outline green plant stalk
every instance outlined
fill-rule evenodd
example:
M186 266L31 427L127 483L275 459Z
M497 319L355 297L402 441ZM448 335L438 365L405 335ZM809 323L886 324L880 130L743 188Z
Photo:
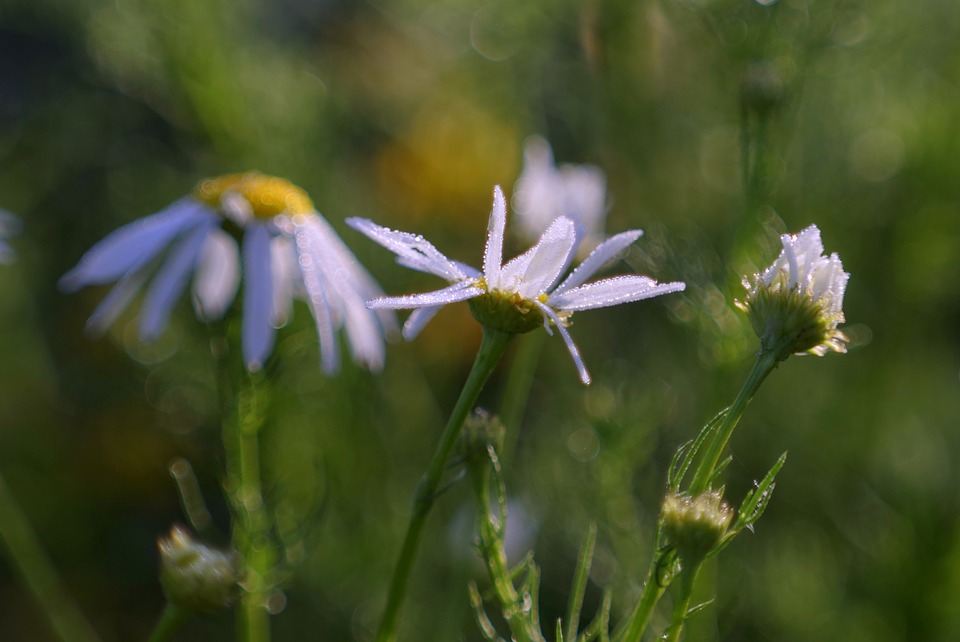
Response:
M482 474L476 476L476 491L479 507L479 524L480 548L499 603L515 642L544 642L544 638L529 617L533 610L531 605L525 606L513 583L503 543L503 538L499 530L505 528L506 522L498 523L498 518L492 511L489 488L489 479L492 466L487 466ZM505 502L502 488L498 488L498 501ZM499 464L495 461L496 455L491 449L494 466Z
M747 406L763 382L778 363L777 352L773 350L761 350L748 377L715 433L697 468L688 492L694 497L706 491L722 454Z
M270 541L270 519L264 504L261 479L259 433L264 424L266 401L260 374L251 374L238 391L236 401L236 416L224 423L224 440L227 459L227 483L233 512L232 541L242 560L242 591L238 616L238 630L244 642L269 642L271 636L267 604L268 598L273 589L270 576L275 560L275 551Z
M513 335L485 327L481 344L472 368L441 436L434 454L415 491L411 516L390 585L387 602L376 636L377 642L393 642L397 637L400 614L414 560L421 540L426 519L434 503L437 491L451 453L466 418L476 402L483 387L505 350Z
M15 567L58 638L64 642L98 642L99 638L80 610L70 599L64 590L53 566L39 542L29 522L7 486L2 476L0 476L0 540L8 551L11 564Z
M667 584L660 585L658 574L661 558L660 553L656 553L652 559L641 595L634 610L627 621L627 625L623 632L614 638L619 642L640 642L648 625L654 609L667 588ZM661 539L659 532L657 542Z
M190 613L178 606L168 603L163 612L148 641L149 642L165 642L170 639L183 625L190 618Z
M689 568L685 568L681 571L680 584L680 595L674 606L673 618L670 625L661 639L665 642L679 642L690 604L697 575L702 564L702 560L691 564Z

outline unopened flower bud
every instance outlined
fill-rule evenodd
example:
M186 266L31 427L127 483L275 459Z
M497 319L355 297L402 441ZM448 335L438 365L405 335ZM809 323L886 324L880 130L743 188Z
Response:
M187 530L175 525L167 538L159 538L158 545L161 557L160 579L164 594L170 604L190 610L207 611L229 606L236 592L237 578L234 555L219 551L195 541Z
M668 493L664 500L661 513L666 534L669 540L678 550L683 558L702 559L721 541L733 517L733 511L723 500L721 493L717 491L709 491L693 497L685 494Z
M783 249L779 257L763 273L754 275L753 284L745 277L743 281L748 293L742 302L738 301L736 305L747 313L754 330L761 340L761 349L776 354L779 361L791 355L807 353L823 356L829 349L843 354L847 338L836 326L845 320L842 308L845 289L849 276L836 253L824 257L819 229L813 224L798 234L781 236Z

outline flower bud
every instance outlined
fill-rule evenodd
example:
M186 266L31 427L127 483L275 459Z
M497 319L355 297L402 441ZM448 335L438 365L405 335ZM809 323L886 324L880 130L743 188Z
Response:
M779 257L763 273L754 275L753 284L745 277L743 281L748 293L743 302L737 302L737 306L747 313L754 330L761 340L761 350L776 353L778 360L786 359L789 355L806 353L821 356L830 350L842 353L846 351L844 343L848 339L836 326L844 320L842 302L849 274L843 271L842 263L836 253L824 257L819 228L812 225L796 235L785 235L781 237L783 249Z
M161 557L160 580L164 594L170 604L190 610L207 611L229 606L233 599L237 584L237 575L234 555L213 549L195 541L187 530L179 526L173 526L168 538L159 538L158 545Z
M709 491L694 497L684 494L668 493L664 500L661 512L665 532L670 543L677 548L682 558L691 559L702 559L721 541L733 517L733 511L723 500L720 491Z

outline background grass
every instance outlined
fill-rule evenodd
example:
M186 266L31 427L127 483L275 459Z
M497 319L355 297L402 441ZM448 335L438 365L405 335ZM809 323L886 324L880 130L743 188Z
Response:
M777 255L777 234L817 223L851 275L845 308L852 340L849 355L790 359L766 383L734 436L727 494L736 501L785 449L791 453L770 508L754 533L741 536L705 574L704 594L717 602L690 622L689 640L891 641L960 639L960 375L960 14L952 2L781 0L766 7L751 0L650 1L191 0L3 0L0 11L0 206L22 217L18 262L0 271L0 466L69 587L105 641L144 639L162 607L154 539L183 517L166 466L176 456L190 459L222 531L228 519L219 488L219 414L204 330L183 301L163 339L146 347L135 338L135 309L100 340L83 335L84 321L104 291L60 295L55 280L105 233L183 196L202 177L252 168L286 177L302 187L391 294L437 287L437 280L394 267L388 254L341 224L344 216L367 216L392 227L421 232L452 257L478 265L493 183L510 189L520 170L522 139L534 133L548 137L560 162L592 162L607 171L610 233L638 226L647 232L620 268L689 282L685 294L578 316L573 331L595 379L584 389L558 337L523 336L511 354L545 345L521 424L511 426L508 477L519 554L533 545L543 570L544 621L562 614L580 540L592 520L599 524L597 555L586 600L592 610L604 585L616 587L615 612L627 610L648 564L650 535L672 452L733 396L749 364L755 340L733 304L741 278ZM285 611L274 619L276 639L368 640L378 618L413 490L479 342L479 330L463 305L444 310L415 343L390 347L386 371L378 378L349 366L337 380L319 375L315 339L305 307L280 335L272 416L265 439L270 487L291 564ZM456 487L439 504L414 576L403 632L409 640L478 640L467 605L465 580L484 577L471 552L469 491ZM7 565L0 565L0 640L53 639ZM191 623L182 640L231 640L233 619L225 612ZM746 130L759 180L743 186L740 137ZM481 400L496 409L510 368L509 357Z

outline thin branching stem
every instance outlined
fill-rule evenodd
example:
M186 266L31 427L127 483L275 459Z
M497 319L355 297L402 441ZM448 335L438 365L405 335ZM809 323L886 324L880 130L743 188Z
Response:
M448 460L468 414L475 404L483 387L505 350L513 335L484 327L483 338L475 362L438 443L435 453L416 488L411 516L391 582L386 606L376 637L377 642L393 642L397 637L402 604L406 593L410 575L428 515L434 503Z

